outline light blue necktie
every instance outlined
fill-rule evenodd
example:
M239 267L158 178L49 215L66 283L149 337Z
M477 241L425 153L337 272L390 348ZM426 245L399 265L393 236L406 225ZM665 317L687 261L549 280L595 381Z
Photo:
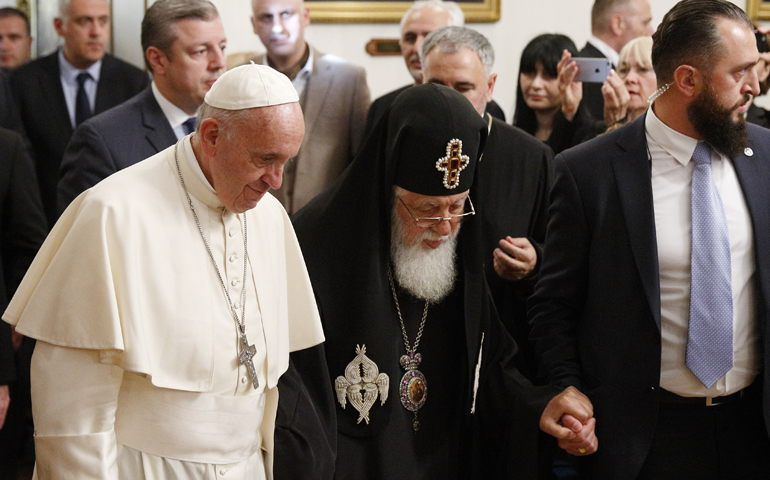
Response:
M686 356L686 365L706 388L710 388L733 367L733 309L731 279L731 265L729 235L726 218L721 198L712 177L711 160L711 148L705 143L698 143L692 157L695 165L692 177L691 203L692 215L691 290L689 327Z

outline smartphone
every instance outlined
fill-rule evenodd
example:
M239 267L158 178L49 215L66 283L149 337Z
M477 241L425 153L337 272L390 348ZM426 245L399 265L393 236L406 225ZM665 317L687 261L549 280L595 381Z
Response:
M574 81L593 83L603 83L610 74L612 67L610 60L603 58L573 58L579 69Z

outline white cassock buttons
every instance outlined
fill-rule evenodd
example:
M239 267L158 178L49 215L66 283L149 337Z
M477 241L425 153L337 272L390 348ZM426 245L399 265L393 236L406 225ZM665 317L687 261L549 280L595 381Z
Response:
M232 263L236 261L238 257L237 254L233 254L229 257L229 261Z
M240 380L242 384L246 384L248 381L248 377L246 376L242 376Z

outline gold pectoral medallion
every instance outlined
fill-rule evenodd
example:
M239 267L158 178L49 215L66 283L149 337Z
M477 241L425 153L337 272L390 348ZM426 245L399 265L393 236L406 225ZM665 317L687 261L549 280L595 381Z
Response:
M426 402L428 393L427 384L425 377L417 368L423 358L420 353L401 356L400 361L401 365L406 371L401 380L399 387L401 402L404 407L415 414L413 421L413 427L415 431L419 430L420 424L417 418L417 412Z
M369 412L379 396L382 406L388 398L389 378L386 373L380 373L377 365L365 355L366 351L365 345L357 346L356 351L357 355L346 367L344 376L338 376L335 381L335 387L338 401L344 410L348 400L359 413L358 424L364 419L368 425L370 420Z

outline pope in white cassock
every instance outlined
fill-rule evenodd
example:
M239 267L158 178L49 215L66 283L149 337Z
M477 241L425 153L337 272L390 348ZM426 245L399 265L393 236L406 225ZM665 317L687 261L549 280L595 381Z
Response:
M305 129L296 91L286 77L265 66L246 65L224 73L209 91L198 115L198 129L169 149L113 175L78 197L62 216L44 244L3 317L20 332L38 340L32 363L32 394L38 478L115 479L271 479L272 447L279 377L288 369L289 353L323 342L323 333L303 259L287 214L267 190L280 187L284 163L298 152Z

